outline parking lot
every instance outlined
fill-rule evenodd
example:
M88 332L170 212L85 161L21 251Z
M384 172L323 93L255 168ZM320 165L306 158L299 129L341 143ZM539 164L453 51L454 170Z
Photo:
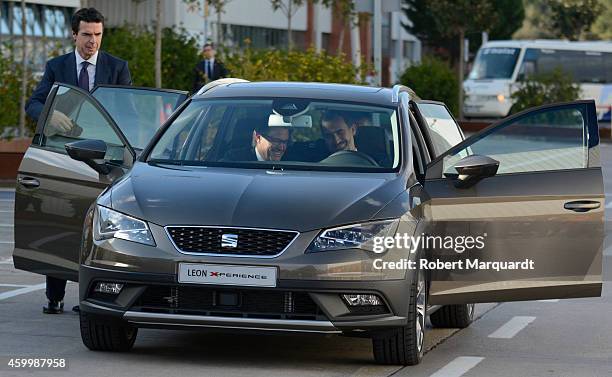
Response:
M612 376L612 343L612 291L609 281L612 276L612 251L607 242L604 254L604 286L602 298L566 300L553 300L477 305L477 320L466 330L430 330L427 334L427 354L421 364L415 367L377 366L373 364L369 339L346 338L338 336L235 333L205 330L196 332L153 330L141 330L132 353L123 354L90 352L81 344L78 315L69 310L77 301L77 285L69 282L66 298L66 312L61 315L42 315L44 301L44 277L13 269L12 259L14 190L0 187L0 359L5 362L8 357L66 358L68 369L38 371L47 375L90 376L165 376L170 375L199 376L432 376ZM604 144L602 152L607 195L606 210L612 210L612 145ZM1 365L0 376L30 375L31 371L15 371Z

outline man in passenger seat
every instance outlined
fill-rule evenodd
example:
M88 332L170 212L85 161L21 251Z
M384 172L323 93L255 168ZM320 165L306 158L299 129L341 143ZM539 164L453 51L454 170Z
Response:
M288 144L290 140L290 133L288 128L284 127L269 127L267 124L257 128L253 132L253 146L244 148L240 148L228 151L222 160L230 161L280 161L286 152Z

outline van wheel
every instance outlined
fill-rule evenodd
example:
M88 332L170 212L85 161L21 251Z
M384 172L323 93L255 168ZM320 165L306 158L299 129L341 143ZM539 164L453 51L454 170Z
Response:
M462 304L460 305L447 305L442 307L432 314L430 316L430 320L433 327L442 328L466 328L473 322L475 304Z
M80 312L80 327L81 337L84 344L89 350L100 351L125 352L130 350L135 342L138 330L137 328L126 324L116 320L109 320L96 317Z
M402 327L375 332L372 337L374 358L377 363L389 365L417 365L421 360L424 353L425 326L427 302L427 287L424 270L417 270L414 280L410 287L410 300L408 314L408 321L407 325Z

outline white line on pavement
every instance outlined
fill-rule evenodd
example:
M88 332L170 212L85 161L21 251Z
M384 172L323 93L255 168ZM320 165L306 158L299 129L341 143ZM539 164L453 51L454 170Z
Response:
M0 244L13 244L13 242L11 241L0 241Z
M13 264L13 260L14 259L10 258L5 260L0 260L0 264L10 264L12 265Z
M0 227L13 227L13 224L0 224Z
M22 288L3 293L0 293L0 301L20 295L28 293L39 290L44 289L46 285L47 284L43 283L41 284L35 285Z
M538 302L547 302L554 303L559 302L559 299L545 299L543 300L538 300Z
M0 202L12 202L15 200L13 199L0 199Z
M20 288L25 287L29 287L29 285L23 285L7 284L0 284L0 287L16 287Z
M473 357L461 356L463 357L458 357L442 368L429 377L459 377L466 373L480 363L485 358L481 357Z
M509 321L487 337L491 338L508 339L512 338L520 331L536 319L536 317L526 316L516 316Z

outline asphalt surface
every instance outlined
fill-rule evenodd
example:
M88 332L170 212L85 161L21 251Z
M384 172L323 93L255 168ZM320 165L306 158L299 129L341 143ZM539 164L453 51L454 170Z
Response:
M602 298L486 304L477 305L477 319L468 329L429 330L427 334L427 352L422 363L416 367L378 366L372 363L370 340L337 336L234 333L215 331L198 331L140 330L134 349L126 354L90 352L81 343L77 314L69 311L61 315L42 315L41 308L45 301L43 277L14 269L10 257L12 252L14 191L0 188L0 360L5 364L8 358L63 358L68 362L67 370L12 370L0 364L0 376L48 375L55 376L250 376L429 376L443 377L474 376L591 376L595 377L612 376L612 284L612 240L607 240L604 255L604 285ZM603 144L602 159L607 197L606 218L610 219L612 208L612 144ZM66 299L67 309L77 304L78 291L76 283L68 283Z

